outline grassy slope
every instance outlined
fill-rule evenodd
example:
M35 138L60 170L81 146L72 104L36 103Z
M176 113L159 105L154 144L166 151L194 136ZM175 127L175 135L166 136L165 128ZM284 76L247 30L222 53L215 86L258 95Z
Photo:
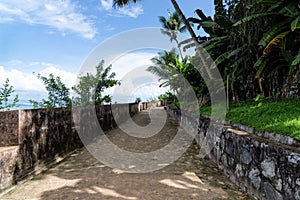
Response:
M273 132L285 135L288 135L300 140L300 100L284 100L282 101L265 101L260 103L258 102L245 102L231 105L231 110L227 113L226 117L227 123L235 122L250 126L255 128L259 130ZM200 109L202 114L210 114L210 107L204 107Z

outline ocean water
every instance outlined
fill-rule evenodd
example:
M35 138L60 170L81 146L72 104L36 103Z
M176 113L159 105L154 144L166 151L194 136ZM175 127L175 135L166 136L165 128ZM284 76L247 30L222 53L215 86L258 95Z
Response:
M16 110L17 108L17 110L32 109L33 109L32 103L31 105L29 102L29 100L22 100L24 101L20 101L16 104L18 105L12 109Z
M42 102L42 99L46 99L47 97L47 93L45 92L34 91L24 90L17 90L13 93L15 94L12 94L11 99L13 99L15 95L18 95L19 99L19 103L18 101L15 107L10 109L11 110L18 110L29 109L33 109L33 107L31 103L28 101L31 99L35 101ZM11 103L11 102L12 101L8 102Z
M19 102L17 102L16 106L12 108L9 109L12 110L22 110L29 109L33 109L33 107L31 103L30 104L29 100L19 100ZM11 103L11 101L7 102L10 103Z

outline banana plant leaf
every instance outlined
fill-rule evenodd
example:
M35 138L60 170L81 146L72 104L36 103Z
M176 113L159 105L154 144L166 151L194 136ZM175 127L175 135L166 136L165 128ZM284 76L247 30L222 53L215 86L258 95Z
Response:
M275 45L276 45L281 42L281 40L285 37L287 37L285 36L291 32L289 31L285 31L287 32L283 32L273 38L268 44L263 51L264 54L268 54L269 51L270 53L270 49Z
M233 24L234 27L238 26L242 24L258 18L259 18L271 15L277 15L277 13L269 13L265 12L267 13L259 13L251 15L240 20Z
M244 46L237 48L238 49L228 51L219 56L214 62L213 65L214 67L217 66L227 59L228 59L233 56L239 53L239 52L244 50L247 45L244 45Z
M275 38L287 29L289 25L289 19L285 20L273 27L267 32L264 34L258 45L261 46L265 47L266 46Z
M297 66L300 62L300 54L298 54L293 61L291 65L292 66Z
M300 28L300 16L298 16L291 24L291 29L294 33L295 30Z

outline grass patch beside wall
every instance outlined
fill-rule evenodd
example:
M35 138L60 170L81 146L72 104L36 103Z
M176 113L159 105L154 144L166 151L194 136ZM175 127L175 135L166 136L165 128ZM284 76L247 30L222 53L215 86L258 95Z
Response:
M268 101L244 102L231 104L230 112L227 112L226 119L228 124L234 122L250 126L254 128L259 130L272 132L276 133L290 136L300 140L300 100L294 99L292 100ZM201 114L210 114L210 106L205 106L200 109Z

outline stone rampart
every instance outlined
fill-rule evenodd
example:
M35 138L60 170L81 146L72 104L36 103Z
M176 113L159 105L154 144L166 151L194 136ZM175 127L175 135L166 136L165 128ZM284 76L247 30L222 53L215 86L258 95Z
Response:
M0 163L1 167L0 174L0 190L3 190L29 174L34 173L44 166L47 166L75 149L83 146L80 134L85 134L92 140L99 135L91 130L96 126L100 126L103 131L111 130L117 126L116 121L120 122L125 121L129 117L139 112L139 104L117 104L113 106L113 113L110 105L98 106L93 106L66 108L40 109L20 110L0 112ZM149 108L161 104L157 103L143 103L143 109Z
M189 116L181 115L179 110L168 108L170 115L182 123L182 125L188 127L193 133L197 133L196 138L203 151L212 161L216 163L229 179L250 195L259 199L276 200L281 200L285 199L294 200L300 200L300 142L290 137L277 134L259 131L247 126L236 124L229 126L220 123L208 116L201 116L198 123L193 122Z

